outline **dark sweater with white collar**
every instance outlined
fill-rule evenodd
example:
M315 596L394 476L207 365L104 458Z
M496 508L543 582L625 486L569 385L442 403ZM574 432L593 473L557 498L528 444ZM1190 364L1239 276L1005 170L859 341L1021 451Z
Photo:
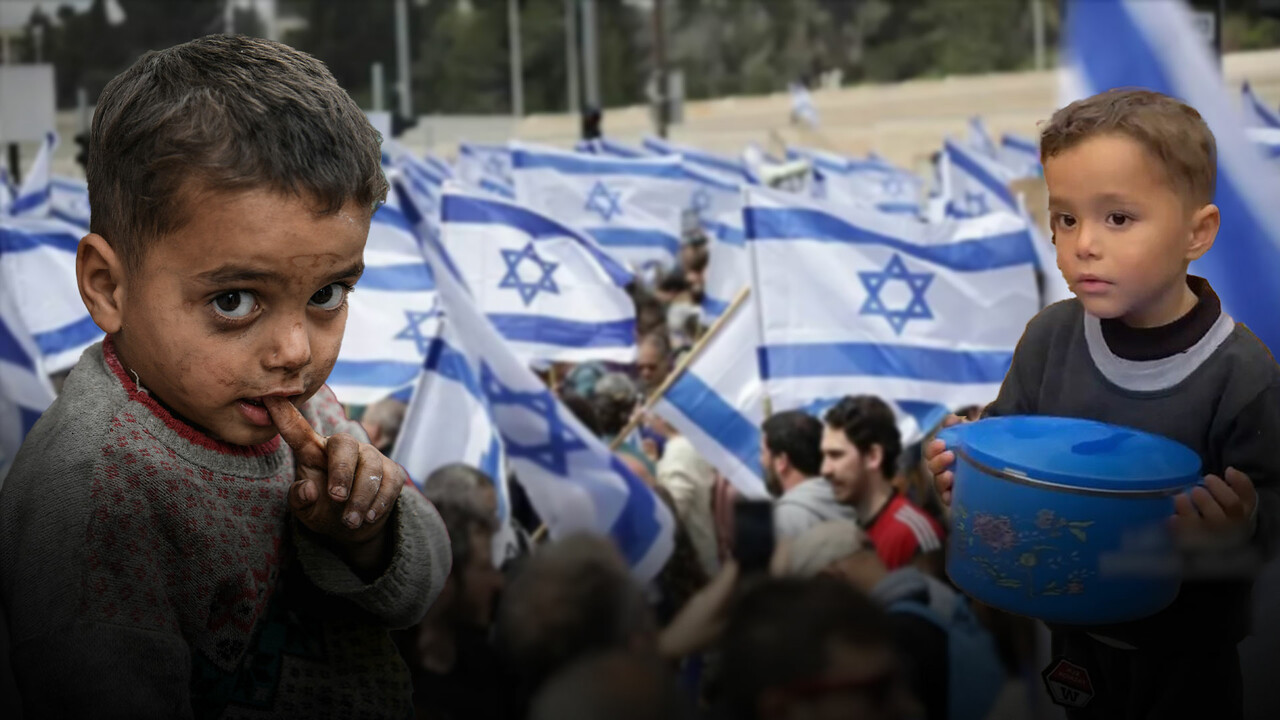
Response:
M1180 320L1160 328L1136 329L1088 315L1076 298L1043 309L1027 326L997 400L987 408L987 415L1033 414L1091 419L1135 428L1175 439L1199 453L1204 474L1222 475L1228 466L1248 474L1258 491L1259 500L1252 548L1240 548L1240 557L1250 550L1270 550L1280 536L1280 368L1266 347L1254 334L1222 312L1218 298L1206 281L1191 276L1187 282L1199 299L1196 307ZM1145 620L1089 630L1097 634L1142 648L1204 644L1235 644L1249 632L1251 579L1187 582L1171 607Z
M7 648L26 717L233 718L319 717L403 718L410 712L408 674L386 629L419 621L441 589L450 570L450 543L438 513L414 488L405 487L388 522L393 557L383 575L367 585L317 537L290 517L285 494L294 480L294 458L280 437L256 447L221 444L170 414L125 373L108 342L88 349L66 381L63 391L29 434L0 493L0 601L11 647ZM346 432L365 439L359 424L349 421L327 387L304 405L303 413L321 435Z

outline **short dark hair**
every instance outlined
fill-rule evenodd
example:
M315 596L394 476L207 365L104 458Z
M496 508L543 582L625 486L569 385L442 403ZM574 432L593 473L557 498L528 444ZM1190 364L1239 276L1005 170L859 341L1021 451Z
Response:
M861 648L894 650L893 639L882 611L867 597L842 581L827 576L808 579L787 578L767 580L745 592L732 610L724 633L722 679L729 716L749 720L758 716L758 700L765 689L780 687L818 678L829 665L833 641Z
M1076 101L1056 111L1041 131L1040 146L1041 158L1044 162L1090 138L1111 133L1126 136L1143 146L1161 165L1175 189L1198 206L1212 203L1216 185L1217 153L1215 137L1199 113L1191 106L1175 98L1150 90L1134 88L1116 88Z
M452 558L452 576L459 587L463 587L465 574L462 570L469 565L474 552L489 552L489 547L477 548L472 547L471 532L476 529L490 534L497 530L497 520L480 503L477 492L487 485L492 487L492 480L483 472L473 467L460 463L454 463L440 467L431 473L423 484L423 494L433 504L443 520L450 539Z
M802 411L786 411L771 415L762 425L762 431L766 448L774 455L784 454L795 468L807 477L815 477L820 473L822 461L821 447L822 423L816 418Z
M642 593L614 545L606 538L583 534L561 539L533 553L509 585L498 613L498 641L512 671L518 675L526 691L532 691L555 672L592 653L625 648L635 635L654 632L654 622Z
M852 444L862 453L868 452L873 445L880 445L882 453L881 472L887 478L893 477L896 472L898 458L902 452L901 439L895 414L886 402L875 396L862 395L858 396L846 396L825 414L825 424L835 430L841 430Z
M388 185L380 167L380 137L369 121L320 60L270 40L240 36L212 35L159 51L148 52L107 84L96 105L88 147L87 170L92 232L102 236L132 272L139 268L147 245L187 223L192 192L231 192L262 188L301 197L312 203L317 214L333 214L352 201L372 212L385 198Z
M672 344L668 333L664 331L655 331L645 334L640 340L639 345L655 345L664 359L669 359L672 353Z

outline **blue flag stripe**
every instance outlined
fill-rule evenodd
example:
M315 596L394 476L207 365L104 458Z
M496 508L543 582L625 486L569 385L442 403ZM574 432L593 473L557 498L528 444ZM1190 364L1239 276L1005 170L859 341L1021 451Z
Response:
M655 230L648 230L621 228L592 228L587 230L603 247L661 248L674 255L679 252L680 244L679 238L667 233Z
M550 316L538 315L504 314L486 314L503 337L510 341L579 348L629 347L635 344L635 320L630 319L607 322L578 322Z
M1011 364L1012 353L1003 351L954 350L870 343L809 343L765 346L758 349L762 377L769 379L850 376L892 377L952 384L998 384L1002 382Z
M1006 134L1002 136L1002 145L1021 151L1034 154L1039 157L1039 147L1035 142L1016 136Z
M0 253L25 251L35 249L42 246L52 247L73 253L77 251L80 238L67 233L51 232L28 233L9 228L0 227Z
M38 411L19 405L17 408L19 413L19 417L24 438L28 434L42 415L42 411Z
M988 190L994 194L1009 208L1017 208L1017 202L1009 188L1002 182L993 176L983 167L964 152L957 149L951 141L947 140L945 144L950 161L979 182Z
M729 451L741 462L759 476L763 476L759 462L760 432L758 427L729 404L700 378L690 372L685 372L669 388L663 399L677 409L718 443Z
M615 455L610 458L610 466L618 476L624 480L629 494L626 511L620 512L609 532L630 567L635 567L649 552L655 539L661 535L662 529L657 517L655 493L633 474Z
M743 211L748 228L747 236L755 242L781 240L880 244L904 254L958 271L982 271L1035 263L1036 257L1029 232L1023 231L941 245L920 245L857 227L821 211L791 208L785 209L749 207Z
M625 267L591 243L581 238L578 232L549 218L517 205L469 196L446 194L443 199L442 218L445 223L493 224L512 226L531 236L536 240L567 237L573 239L584 247L605 271L616 286L625 287L635 278Z
M5 361L31 371L36 371L35 361L25 351L6 323L0 317L0 361Z
M525 170L546 169L572 175L616 175L639 176L674 179L681 179L685 176L678 163L669 162L612 160L601 156L591 157L532 152L524 150L515 150L512 155L514 168Z
M416 378L421 368L420 364L415 362L338 360L335 364L327 380L328 384L361 387L399 387L412 384Z
M18 197L10 207L9 212L14 215L20 215L49 202L51 194L49 188L45 187L29 194Z
M434 290L435 285L428 266L424 263L409 263L396 265L367 267L356 286L360 290L398 291L405 292Z
M87 315L81 319L52 330L37 333L33 333L33 338L42 355L48 356L89 344L104 337L104 333L95 323L92 317Z
M414 234L413 227L406 215L400 209L387 205L383 205L378 208L373 217L373 222L389 225L410 234Z

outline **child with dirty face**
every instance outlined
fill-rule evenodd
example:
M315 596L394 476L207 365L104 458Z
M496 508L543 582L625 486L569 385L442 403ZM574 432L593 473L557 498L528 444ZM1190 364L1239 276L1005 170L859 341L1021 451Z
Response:
M386 630L418 622L450 573L449 541L437 512L407 482L406 472L371 446L359 424L349 421L325 383L343 340L348 295L359 280L372 211L386 196L377 132L319 61L278 43L241 37L211 36L144 56L105 87L95 113L88 156L92 228L77 250L77 276L81 297L106 339L85 353L15 459L0 500L0 593L14 681L28 716L213 717L403 717L410 712L408 675Z

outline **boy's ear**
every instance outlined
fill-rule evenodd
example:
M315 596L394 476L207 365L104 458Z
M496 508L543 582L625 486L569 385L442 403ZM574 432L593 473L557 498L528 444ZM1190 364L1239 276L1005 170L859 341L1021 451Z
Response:
M98 234L91 233L82 239L77 248L76 265L77 283L82 300L96 325L107 334L116 334L123 327L124 271L123 264L113 248Z
M1213 246L1219 229L1221 220L1219 208L1213 203L1201 207L1192 217L1190 225L1190 236L1185 259L1190 262L1200 258Z

